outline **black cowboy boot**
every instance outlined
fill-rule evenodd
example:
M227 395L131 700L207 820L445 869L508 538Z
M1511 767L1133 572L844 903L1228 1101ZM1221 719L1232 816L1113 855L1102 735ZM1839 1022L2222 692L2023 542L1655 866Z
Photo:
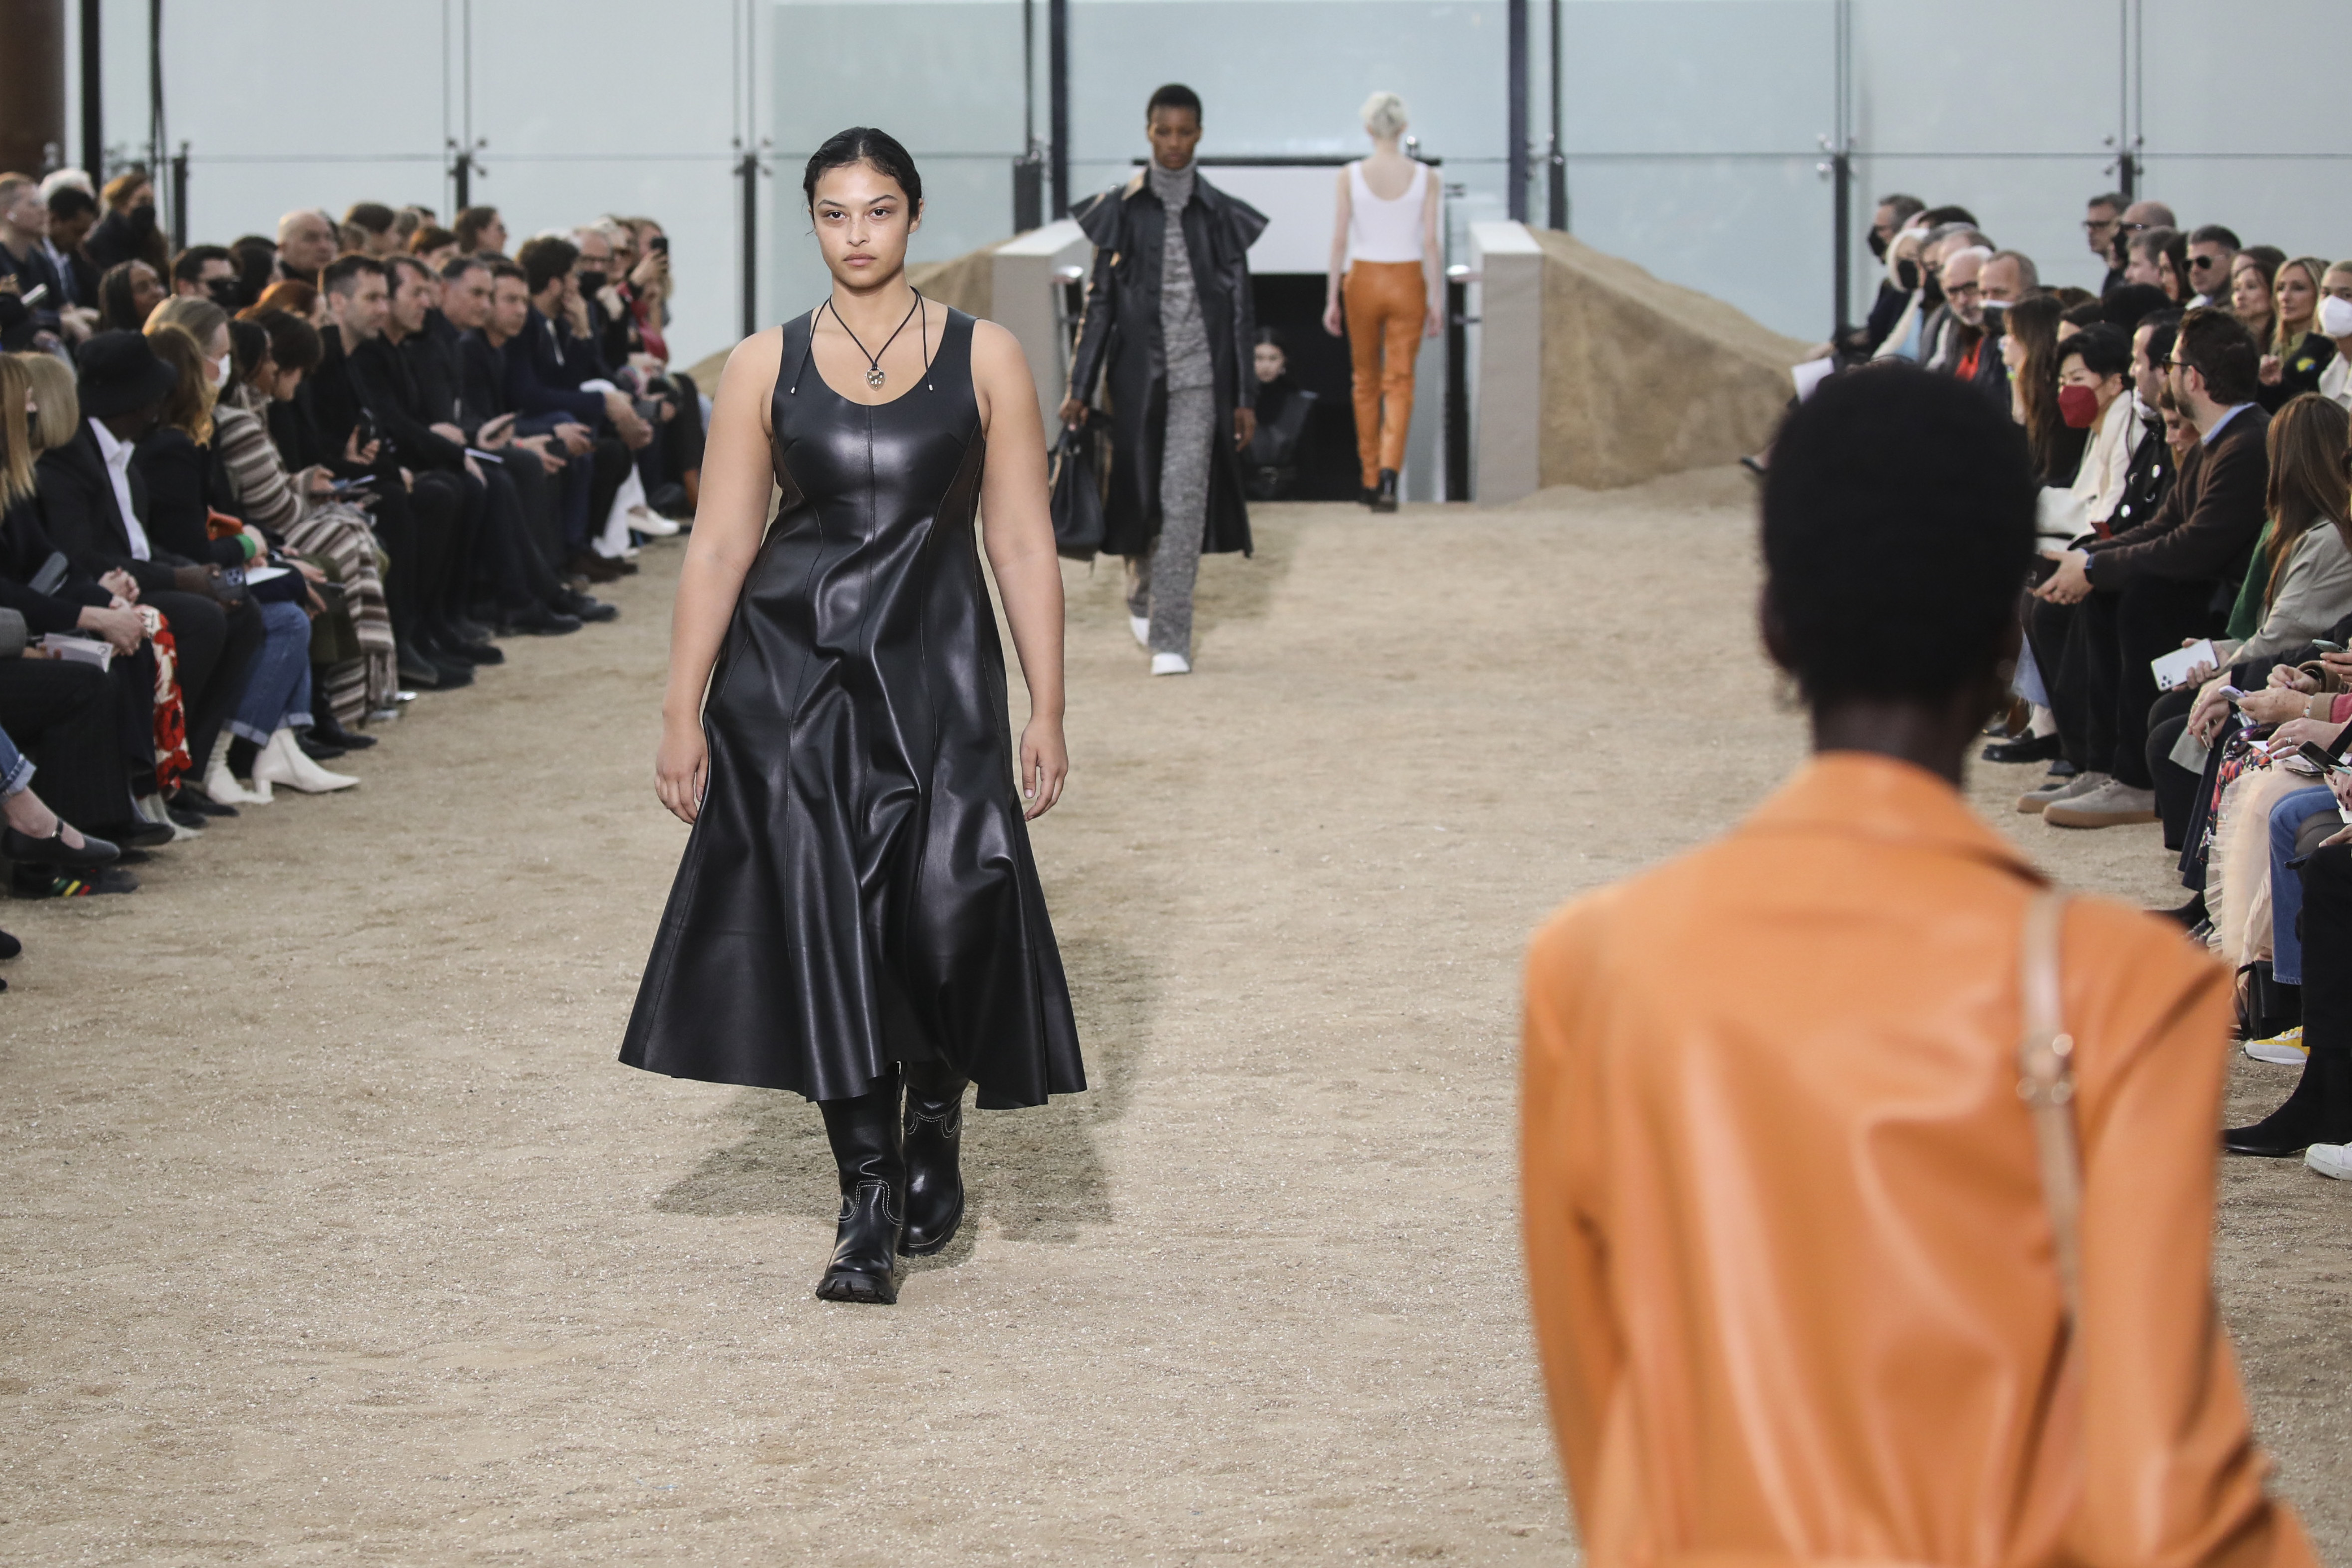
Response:
M2352 1143L2352 1052L2322 1044L2311 1049L2295 1089L2284 1103L2259 1123L2224 1131L2222 1147L2230 1153L2278 1158L2297 1155L2313 1143Z
M819 1102L838 1168L842 1199L835 1251L815 1294L822 1300L892 1304L896 1300L895 1258L902 1222L906 1168L899 1131L900 1068L894 1063L865 1096Z
M959 1228L966 1203L959 1166L961 1097L968 1080L945 1065L935 1062L908 1068L904 1128L904 1153L906 1168L906 1222L898 1250L908 1256L927 1256L943 1249Z

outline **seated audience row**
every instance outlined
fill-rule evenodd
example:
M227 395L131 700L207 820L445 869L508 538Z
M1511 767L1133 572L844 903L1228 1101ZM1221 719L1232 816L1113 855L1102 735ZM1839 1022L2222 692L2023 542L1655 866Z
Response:
M2241 1031L2248 1056L2303 1069L2296 1089L2271 1117L2223 1134L2224 1148L2246 1155L2303 1155L2312 1170L2352 1179L2352 1000L2314 979L2333 973L2352 905L2352 780L2339 762L2352 746L2352 264L2244 242L2221 223L2184 228L2166 205L2106 194L2089 202L2083 227L2106 268L2102 292L2042 289L2032 259L1998 247L1968 211L1897 195L1881 202L1872 242L1887 269L1867 322L1833 346L1846 363L1906 359L1982 387L2022 426L2042 485L2042 561L2023 591L2027 637L2013 683L2017 700L1984 752L1991 762L2047 764L2050 777L2020 794L2017 809L2071 831L2147 826L2192 896L2171 915L2238 973Z
M618 614L590 591L632 573L642 543L677 533L698 494L706 400L667 360L667 242L651 219L614 218L524 241L512 257L496 209L468 208L444 228L430 212L362 201L337 218L307 208L286 215L276 234L164 252L144 175L121 174L101 191L69 169L43 181L0 173L0 851L16 897L59 898L135 890L130 866L286 791L323 795L360 784L349 764L419 692L462 689L504 658L499 637L567 635Z

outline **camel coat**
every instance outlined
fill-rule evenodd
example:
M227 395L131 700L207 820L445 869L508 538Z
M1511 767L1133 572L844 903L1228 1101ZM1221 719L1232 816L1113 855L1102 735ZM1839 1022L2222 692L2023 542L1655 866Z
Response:
M2076 900L2063 926L2064 1021L2074 1037L2084 1175L2082 1334L2070 1352L2029 1117L2016 1094L2020 923L2041 878L1939 778L1904 763L1851 752L1818 757L1729 837L1662 869L1575 901L1538 932L1527 968L1523 1097L1524 1215L1534 1318L1558 1439L1590 1564L2308 1564L2316 1561L2294 1512L2267 1498L2233 1360L2209 1289L2209 1255L2230 1002L2222 972L2158 921L2105 901Z

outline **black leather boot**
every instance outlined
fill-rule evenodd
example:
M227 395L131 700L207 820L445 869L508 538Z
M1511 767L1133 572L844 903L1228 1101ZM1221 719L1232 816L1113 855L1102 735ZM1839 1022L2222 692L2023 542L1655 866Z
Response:
M953 1237L963 1215L965 1201L959 1163L962 1094L968 1080L942 1063L908 1067L904 1129L904 1153L907 1174L906 1221L898 1249L909 1257L939 1253Z
M1398 472L1391 468L1381 468L1379 474L1379 482L1371 505L1373 511L1392 512L1398 510Z
M2352 1051L2321 1046L2311 1050L2296 1087L2286 1102L2259 1123L2224 1131L2222 1147L2230 1153L2277 1158L2298 1155L2314 1143L2352 1143Z
M819 1298L836 1301L892 1303L896 1300L895 1259L903 1219L906 1171L899 1124L900 1068L894 1063L866 1096L819 1102L835 1159L842 1195L835 1246L829 1266L815 1291Z

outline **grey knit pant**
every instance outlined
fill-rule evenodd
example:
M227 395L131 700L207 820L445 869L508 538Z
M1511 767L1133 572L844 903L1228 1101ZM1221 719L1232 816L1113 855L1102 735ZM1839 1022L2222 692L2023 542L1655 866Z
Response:
M1155 544L1146 554L1126 558L1129 614L1150 619L1149 645L1152 652L1191 653L1194 589L1204 533L1215 407L1214 388L1206 386L1169 390L1160 487L1161 525Z

